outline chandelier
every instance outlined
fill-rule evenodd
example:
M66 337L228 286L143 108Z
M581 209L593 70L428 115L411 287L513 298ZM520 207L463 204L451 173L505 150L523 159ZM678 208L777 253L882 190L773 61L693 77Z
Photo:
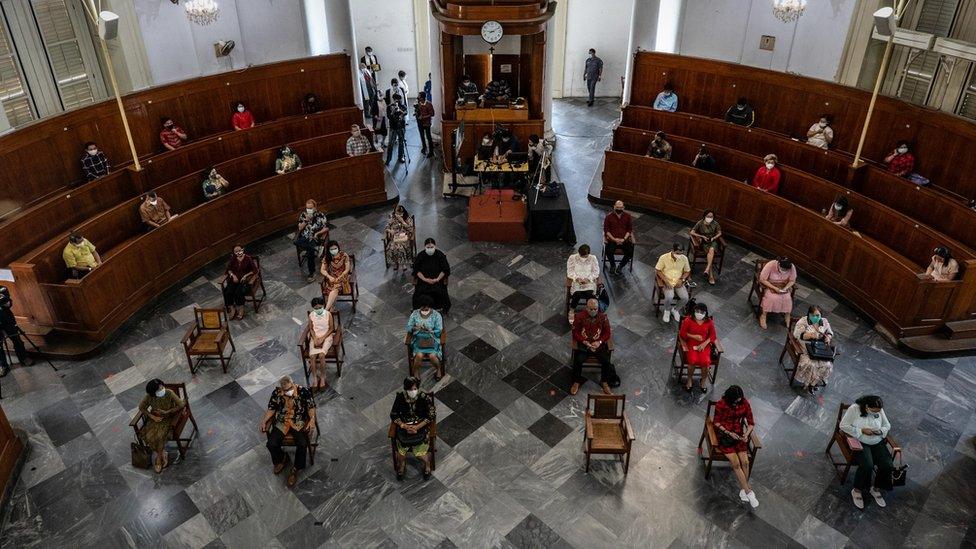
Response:
M209 25L215 22L219 15L219 7L216 1L212 0L187 0L184 5L187 18L192 22L201 25Z
M785 23L796 21L804 13L807 2L806 0L773 0L773 13L776 18Z

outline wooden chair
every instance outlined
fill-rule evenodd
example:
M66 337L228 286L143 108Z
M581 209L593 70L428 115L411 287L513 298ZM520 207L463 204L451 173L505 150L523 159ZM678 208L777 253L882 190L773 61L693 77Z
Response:
M307 251L301 247L295 246L299 268L300 269L305 265L308 259L307 255ZM319 239L317 248L316 257L319 258L322 256L322 252L325 244L325 240Z
M794 385L796 373L800 359L803 353L803 347L804 343L794 337L793 332L796 324L800 317L791 318L790 325L787 330L786 338L783 349L779 358L779 364L783 369L789 380L790 385ZM841 356L840 350L835 347L834 357ZM784 365L784 359L788 354L790 358L790 362ZM822 382L819 386L826 387L826 382Z
M623 250L621 246L615 243L610 243L604 237L602 257L602 266L606 271L610 264L611 256L615 261L617 255L623 256ZM628 268L631 273L633 273L633 266L634 262L633 259L628 263Z
M708 249L701 238L696 237L689 235L687 253L690 259L690 266L693 273L697 264L707 265L707 255ZM724 263L724 255L726 248L726 244L724 237L720 236L718 240L719 246L715 250L713 261L713 275L721 274Z
M851 447L849 440L849 435L840 429L840 423L845 412L850 405L845 403L841 403L839 408L834 430L829 443L825 451L835 469L838 479L841 484L845 484L848 473L855 462L858 454L862 450L856 450ZM897 457L901 452L901 448L892 436L889 434L885 439L893 458ZM834 444L836 444L840 450L843 461L839 462L834 460L834 457L831 451Z
M655 314L660 314L664 301L664 281L659 273L655 272L655 285L652 291L651 301L655 309ZM689 300L693 297L694 288L687 283L691 280L687 280L685 283L685 288L687 289Z
M687 363L686 354L688 349L687 345L680 337L676 337L676 341L671 363L671 377L676 381L680 382L683 374L687 371ZM717 340L714 344L718 357L709 368L708 379L714 388L716 382L717 374L721 359L721 355L725 352L721 342ZM701 367L697 367L693 373L693 377L701 378L702 372Z
M249 302L252 304L255 314L259 312L260 307L266 297L266 291L263 282L263 278L259 256L252 256L257 268L256 273L249 286L248 292L245 296L245 303ZM221 280L221 292L225 289L227 282L227 278L225 275Z
M407 364L408 376L409 374L413 359L412 348L411 348L413 336L412 332L406 332L405 341L407 360ZM446 327L443 326L440 337L440 342L442 354L441 362L442 368L446 373L447 356L446 343ZM424 357L421 368L424 363L431 364L429 358Z
M410 215L412 228L409 235L410 243L410 257L416 257L417 253L416 230L415 216ZM384 230L384 235L382 240L383 246L385 268L389 268L390 264L388 258L387 251L392 241Z
M224 373L227 373L230 360L236 350L229 328L228 318L225 309L206 309L194 308L195 322L188 330L181 340L190 368L191 375L195 375L196 369L203 360L219 360ZM225 357L225 351L228 344L231 350ZM196 362L193 357L197 357Z
M185 458L187 450L199 432L198 426L192 413L185 383L163 383L164 387L173 391L186 404L181 412L170 419L170 430L168 440L176 443L181 459ZM136 414L129 424L134 430L136 439L140 444L146 445L145 441L141 439L140 433L142 429L150 420L147 414L137 410ZM184 436L184 431L188 423L193 426L188 436Z
M437 423L436 418L429 424L428 443L428 453L430 457L431 473L436 469L436 445ZM396 443L396 436L398 427L392 420L388 429L388 436L391 446L391 455L394 472L396 472L396 458L397 454Z
M760 283L760 275L763 268L770 260L761 258L754 261L754 275L751 288L747 298L748 302L753 309L754 314L758 318L761 312L761 305L762 299L767 289L765 286ZM789 289L791 297L795 301L796 283ZM755 302L752 300L755 295Z
M635 439L634 431L624 411L626 396L622 394L618 395L588 394L584 418L585 422L585 429L583 443L583 450L586 461L586 472L589 472L591 454L608 454L620 456L623 463L623 469L625 476L628 471L632 444Z
M567 322L568 320L568 315L570 311L570 306L572 295L571 288L573 280L568 277L566 279L565 312L567 316ZM600 275L597 280L597 288L595 292L595 296L599 296L601 292L605 287L602 275ZM577 303L576 310L574 313L582 309L579 308L585 306L585 301L581 301Z
M600 364L596 357L590 355L583 361L582 368L600 368ZM578 342L570 335L571 347L570 368L575 363L575 355L578 349ZM610 354L612 364L612 354L614 350L614 342L612 336L607 342L607 346Z
M419 281L419 279L415 276L411 276L411 283L414 287L416 292L416 287ZM450 276L448 275L441 279L445 287L448 286ZM442 311L442 309L437 309L435 306L435 310Z
M708 478L714 461L728 461L727 457L716 449L718 445L718 439L715 427L713 422L714 410L717 401L709 401L707 406L703 431L698 444L698 454L700 459L705 467L705 478ZM747 444L747 451L750 461L749 476L754 468L758 451L762 448L761 442L754 429Z
M326 354L326 364L336 364L337 378L340 378L345 355L343 335L340 313L336 311L331 312L334 330L332 346ZM307 385L310 384L310 376L311 372L309 351L311 343L311 324L307 320L300 336L298 347L303 364L303 369ZM311 311L307 311L306 318L307 318Z
M309 434L308 456L309 464L310 466L315 464L315 456L319 442L320 434L320 430L317 418L317 416L314 423L314 433ZM284 436L282 443L282 448L295 448L296 446L294 435L290 432ZM274 417L272 417L269 421L272 425L269 425L269 429L273 424Z

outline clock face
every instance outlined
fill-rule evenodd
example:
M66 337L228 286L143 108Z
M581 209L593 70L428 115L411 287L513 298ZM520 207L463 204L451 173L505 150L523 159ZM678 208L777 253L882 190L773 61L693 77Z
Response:
M503 27L498 21L490 20L482 24L481 32L481 36L487 43L492 44L498 43L503 36Z

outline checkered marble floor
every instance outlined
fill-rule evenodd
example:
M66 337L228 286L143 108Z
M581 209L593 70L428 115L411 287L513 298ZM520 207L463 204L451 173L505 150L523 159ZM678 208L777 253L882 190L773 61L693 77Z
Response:
M427 368L422 386L436 393L439 435L436 473L425 483L414 463L401 483L394 477L386 431L391 403L406 371L402 338L412 290L407 276L383 269L381 234L388 207L335 218L337 240L357 255L361 298L356 314L340 304L348 357L344 372L318 400L322 438L317 457L292 491L274 474L257 423L279 376L302 377L296 344L303 315L319 286L303 281L288 236L281 235L247 246L262 258L269 300L259 313L231 326L238 350L228 376L208 365L191 378L179 345L195 306L218 306L221 264L212 265L144 311L96 358L83 362L15 369L3 382L3 407L13 426L30 434L31 454L10 504L0 547L581 547L956 547L976 544L976 416L976 359L915 360L896 351L842 301L802 279L796 310L818 303L838 334L843 352L827 389L813 398L790 388L777 362L786 332L780 324L760 331L746 302L755 255L738 243L731 245L718 285L700 284L696 295L712 309L725 349L717 390L737 382L752 403L762 444L752 478L761 505L755 511L739 501L734 477L719 465L706 481L696 453L707 397L688 395L667 380L676 327L651 316L652 264L686 226L656 215L639 215L635 223L641 244L633 274L610 278L611 320L617 347L614 358L637 439L628 476L617 461L596 458L589 474L583 471L582 416L587 391L599 391L592 381L570 397L568 326L562 313L564 265L571 248L561 244L504 245L466 242L466 204L439 198L440 163L415 156L409 178L401 167L394 172L406 208L417 216L420 238L434 236L453 264L450 291L455 304L448 317L448 376L435 385ZM824 454L839 404L866 393L881 394L910 468L908 485L888 495L888 508L854 509ZM579 100L556 102L554 124L559 140L556 162L571 199L579 240L598 248L603 210L586 201L586 189L599 167L617 111L611 99L588 108ZM187 382L191 407L202 432L184 461L171 451L171 466L161 475L130 467L128 424L150 378Z

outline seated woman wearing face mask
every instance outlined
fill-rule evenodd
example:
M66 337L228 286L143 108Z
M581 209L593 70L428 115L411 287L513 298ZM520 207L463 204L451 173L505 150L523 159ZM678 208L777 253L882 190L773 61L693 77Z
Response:
M166 388L161 380L154 379L146 384L146 393L139 405L139 410L147 416L148 420L140 431L139 437L155 452L156 456L154 467L156 473L161 473L162 469L168 466L168 458L164 449L170 433L171 418L177 414L184 408L185 404L172 390Z
M823 114L817 123L813 124L807 132L807 144L827 150L834 137L834 133L831 125L831 118L828 114Z
M827 220L841 227L850 228L850 221L854 210L849 204L847 197L843 195L838 195L827 212L826 217Z
M687 348L685 358L688 369L685 387L686 392L690 392L692 388L693 375L695 368L701 368L700 388L703 393L708 391L707 381L709 369L711 365L711 348L717 340L717 336L713 320L708 314L707 306L703 303L696 303L693 314L684 318L681 322L678 336Z
M323 275L322 294L326 299L326 309L331 311L340 292L345 295L351 293L351 286L350 275L352 267L352 262L348 255L340 249L338 242L334 240L329 240L326 246L321 265L321 274Z
M280 175L298 170L302 168L302 162L298 155L287 145L280 150L275 163L275 172Z
M445 254L436 248L436 241L432 238L427 238L424 243L425 249L419 253L415 259L413 267L413 275L416 279L416 284L413 296L413 307L416 309L420 307L420 297L424 295L430 296L433 302L433 308L441 311L446 314L452 305L447 288L447 281L451 271L449 263Z
M309 328L308 335L309 339L308 352L312 374L314 378L311 388L315 390L323 390L328 386L326 375L326 356L332 347L335 328L332 324L332 316L325 306L325 300L320 297L316 297L311 300L312 311L308 315Z
M764 165L758 169L753 179L752 186L756 187L757 189L775 194L778 190L782 175L781 170L777 167L778 157L774 154L769 154L764 157Z
M396 452L395 456L397 480L404 480L407 454L410 454L420 459L424 464L423 479L428 480L431 474L431 465L428 440L430 427L436 418L435 403L430 394L420 390L420 382L418 378L408 376L403 383L404 390L396 395L389 417L396 426L395 437Z
M815 360L809 356L806 343L814 341L822 341L829 346L832 342L833 334L829 322L823 317L819 307L815 305L809 307L807 315L799 318L793 329L793 337L800 341L802 352L797 367L795 379L803 384L806 391L813 394L818 386L826 383L832 371L833 361L829 360Z
M439 380L443 375L443 350L441 346L441 337L443 330L443 319L440 313L433 309L433 302L430 296L420 296L419 301L419 308L412 312L406 327L409 337L411 348L411 374L419 378L422 361L426 358L436 367L435 379Z
M959 268L957 261L951 257L951 253L947 247L938 247L933 251L933 255L930 264L926 270L925 274L931 276L934 280L942 282L954 280L958 274Z
M232 119L232 125L235 131L250 129L255 126L255 120L251 112L248 110L243 102L239 101L234 104Z
M310 198L306 202L304 210L299 214L298 225L294 242L295 246L306 253L306 266L308 270L307 282L314 281L318 264L316 260L317 250L321 242L328 241L329 229L326 215L318 210L316 201Z
M211 200L220 196L229 188L229 182L218 173L216 167L210 167L205 173L205 178L202 182L202 187L205 200Z

